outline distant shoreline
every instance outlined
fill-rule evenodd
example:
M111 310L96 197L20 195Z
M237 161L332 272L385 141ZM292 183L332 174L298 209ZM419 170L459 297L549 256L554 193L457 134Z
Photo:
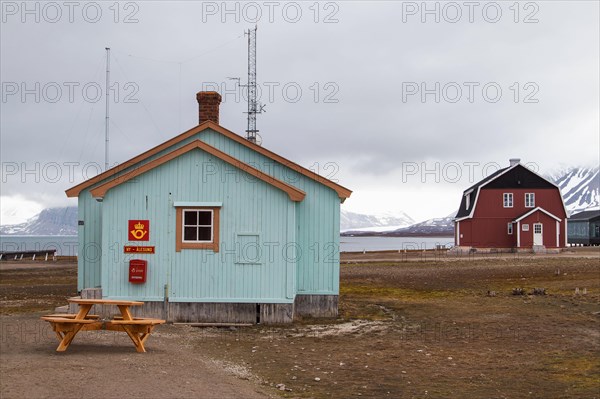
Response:
M353 231L346 232L340 233L340 237L454 237L454 233L445 233L441 232L435 233L428 233L422 232L418 233L402 232L375 232Z

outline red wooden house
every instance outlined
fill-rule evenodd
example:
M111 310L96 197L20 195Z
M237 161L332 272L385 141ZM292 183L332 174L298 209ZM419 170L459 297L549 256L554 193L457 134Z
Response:
M520 159L511 159L509 167L497 171L464 191L459 210L455 218L455 243L456 247L526 249L561 248L566 246L567 230L567 212L559 188L554 184L519 163Z

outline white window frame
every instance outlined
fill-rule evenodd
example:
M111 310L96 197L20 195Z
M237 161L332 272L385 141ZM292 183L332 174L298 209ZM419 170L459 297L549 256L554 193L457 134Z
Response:
M205 243L213 243L214 239L214 211L211 209L194 209L192 208L188 209L184 208L182 211L182 216L181 220L182 226L182 243L196 243L200 244ZM210 227L211 235L210 240L185 240L185 227ZM211 221L210 225L202 225L198 224L194 225L185 225L185 216L186 212L193 212L197 213L202 212L210 212L211 217Z
M525 193L525 207L528 208L534 208L535 206L535 193Z
M466 197L466 210L469 210L470 206L470 194L468 194L464 197Z
M507 225L507 233L508 235L512 235L513 233L513 223L511 222L510 221Z
M522 227L522 231L529 231L529 224L523 224Z
M514 198L513 193L503 193L503 207L506 208L513 208L514 202Z

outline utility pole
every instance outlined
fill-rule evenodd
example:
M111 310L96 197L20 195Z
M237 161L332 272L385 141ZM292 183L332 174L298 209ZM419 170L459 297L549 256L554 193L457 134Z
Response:
M105 125L105 171L109 169L109 101L110 79L110 47L105 47L106 53L106 102Z

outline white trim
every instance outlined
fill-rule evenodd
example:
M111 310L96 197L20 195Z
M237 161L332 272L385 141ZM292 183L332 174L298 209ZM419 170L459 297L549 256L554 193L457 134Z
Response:
M560 222L558 221L556 221L556 246L559 247L561 246L559 244L560 240L559 241L560 234Z
M532 228L532 235L533 245L544 245L544 240L543 223L539 222L534 222ZM537 244L536 243L536 236L541 236L541 243ZM536 233L536 227L540 225L540 233Z
M524 214L518 218L513 220L513 222L517 222L520 221L529 216L537 211L540 211L560 222L561 220L560 218L540 207L537 207Z
M521 247L520 246L520 221L517 221L517 248Z
M507 167L505 171L499 174L493 178L477 187L477 193L474 201L472 210L469 215L455 220L462 220L467 219L473 217L474 211L478 202L478 197L482 187L487 185L498 178L521 164L517 162L515 165ZM569 214L567 211L562 194L560 190L560 187L547 179L543 177L526 166L521 165L526 169L532 173L545 181L549 183L553 186L558 189L559 194L565 215L565 218L568 218ZM471 191L474 189L470 189Z
M564 234L565 240L564 238L565 243L565 247L568 243L567 244L568 239L567 230L567 225L568 221L566 217L564 220Z
M535 208L535 192L531 193L532 192L528 192L524 193L524 207L527 208ZM530 202L534 203L532 205L528 205L527 197L529 196L532 196L533 201Z
M222 207L222 202L199 202L181 201L177 201L173 203L174 208L175 207Z
M460 221L457 221L456 224L456 233L455 231L456 237L456 245L459 246L460 246Z
M514 208L514 193L510 192L503 192L502 201L503 208ZM510 199L510 201L507 201L505 199L506 196L506 199ZM511 204L507 205L508 202Z
M507 235L513 235L513 233L514 227L512 222L508 222L507 225Z
M473 217L474 213L475 210L478 202L478 198L480 193L480 189L478 187L477 192L475 198L472 205L471 211L468 216L466 216L459 219L461 220L468 219Z

